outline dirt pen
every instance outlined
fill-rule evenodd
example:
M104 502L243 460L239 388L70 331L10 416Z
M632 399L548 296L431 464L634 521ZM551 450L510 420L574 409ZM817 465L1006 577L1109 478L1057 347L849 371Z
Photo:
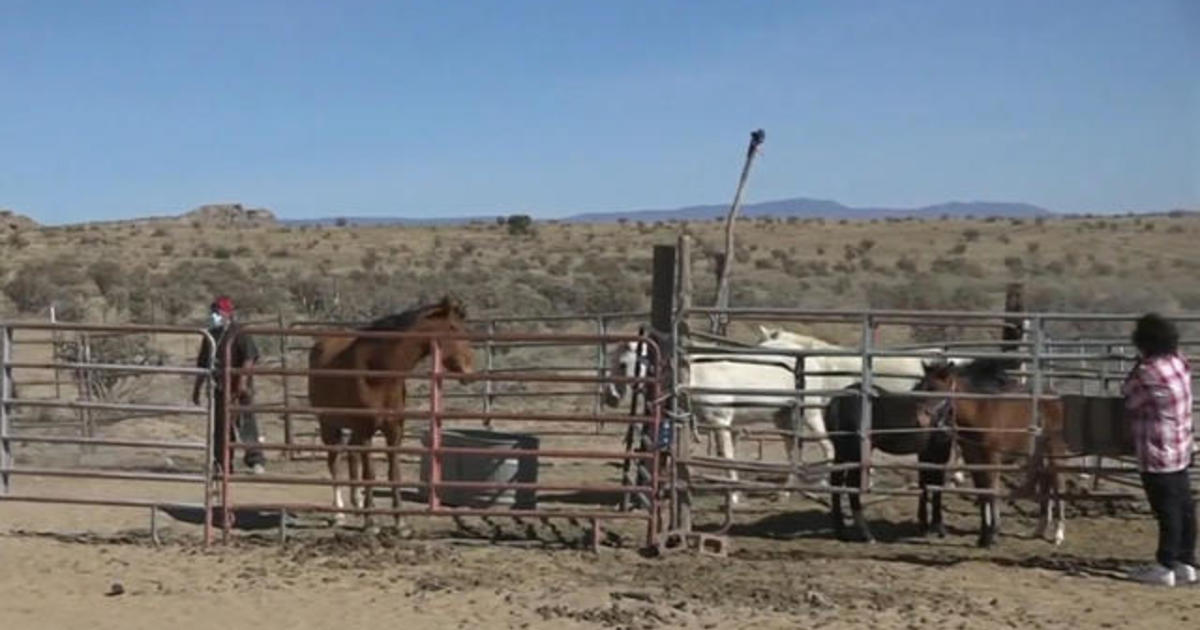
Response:
M269 617L268 626L303 627L386 619L413 627L752 627L1099 627L1155 627L1193 623L1200 613L1196 590L1154 590L1121 581L1124 569L1151 556L1156 534L1125 452L1079 453L1069 473L1067 539L1059 546L1031 537L1035 518L1027 501L1007 498L998 546L978 550L973 488L946 486L949 534L945 539L915 535L914 463L875 452L859 463L868 473L860 492L879 545L832 539L823 477L831 470L806 432L739 426L734 458L715 458L708 428L690 423L689 397L705 393L674 377L690 351L757 353L744 333L763 323L857 340L838 352L863 357L862 381L871 382L873 357L918 355L905 331L917 326L955 332L935 343L948 355L1019 358L1031 399L1068 395L1111 398L1132 359L1124 333L1101 331L1067 335L1065 322L1101 329L1134 316L1015 313L948 313L693 309L680 313L667 334L633 335L644 314L480 322L471 338L485 358L474 375L448 375L437 362L410 375L405 445L401 447L403 512L416 529L410 538L388 530L364 535L355 505L335 508L323 454L331 449L314 439L315 420L303 389L307 341L330 323L258 324L251 329L267 357L255 372L255 404L269 461L267 475L245 474L235 448L235 470L214 474L209 463L213 401L187 405L191 381L202 373L191 366L204 332L193 328L4 323L0 388L1 555L7 567L0 588L16 605L0 610L5 627L195 627ZM52 353L52 342L105 336L136 340L157 358ZM648 376L627 378L611 373L604 359L616 343L644 342L655 367ZM601 387L617 382L642 386L643 398L608 411L600 401ZM474 456L489 457L510 479L461 482ZM783 439L802 444L801 483L787 487ZM711 318L721 319L727 335L704 342L677 334L685 321L696 331ZM379 492L375 514L393 515L386 480L356 484ZM1026 323L1024 338L1000 343L993 334L1014 317ZM799 387L782 393L796 400L828 393ZM653 440L668 425L671 444L661 453ZM102 373L120 386L91 387ZM743 473L736 485L723 478L731 468ZM748 495L744 504L728 501L734 489ZM859 435L868 445L875 434L868 423ZM352 516L341 526L331 518L338 510ZM1085 432L1087 444L1112 444Z

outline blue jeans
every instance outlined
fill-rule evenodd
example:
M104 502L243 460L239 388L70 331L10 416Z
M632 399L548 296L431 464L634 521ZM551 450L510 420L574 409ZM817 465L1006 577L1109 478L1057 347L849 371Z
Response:
M1168 473L1141 473L1143 484L1152 509L1158 522L1159 536L1156 560L1168 568L1179 562L1196 566L1196 509L1190 490L1188 472L1186 468L1180 471Z

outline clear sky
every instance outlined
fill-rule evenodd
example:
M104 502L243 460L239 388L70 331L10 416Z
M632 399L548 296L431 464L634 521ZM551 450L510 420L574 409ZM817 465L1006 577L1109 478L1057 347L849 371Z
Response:
M430 2L283 1L99 2L0 0L0 205L51 223L178 213L207 202L237 201L291 218L346 215L440 216L524 212L547 218L578 212L729 202L751 130L762 126L768 137L747 192L747 202L801 196L834 199L852 206L914 206L953 200L1027 201L1060 211L1158 210L1200 206L1200 0L1055 1L855 1L465 0Z

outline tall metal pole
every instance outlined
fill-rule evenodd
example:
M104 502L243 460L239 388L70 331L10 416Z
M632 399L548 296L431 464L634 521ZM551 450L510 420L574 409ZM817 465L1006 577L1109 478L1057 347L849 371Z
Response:
M720 269L718 284L716 305L718 309L726 309L729 305L729 282L734 256L734 223L741 204L742 196L748 177L753 160L765 138L765 133L761 128L752 132L744 164L732 204L725 223L725 248L724 259ZM724 332L725 322L713 320L712 333L719 334Z

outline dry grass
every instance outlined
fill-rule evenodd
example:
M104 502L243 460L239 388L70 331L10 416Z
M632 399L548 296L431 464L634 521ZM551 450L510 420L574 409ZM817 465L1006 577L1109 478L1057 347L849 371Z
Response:
M356 318L402 308L450 290L464 297L475 315L526 315L642 309L648 308L652 245L673 242L682 230L695 236L696 304L710 303L715 292L716 254L722 246L721 222L593 224L534 223L531 235L514 234L496 223L449 227L353 227L304 228L275 225L236 227L190 222L161 221L20 230L10 237L0 278L5 289L0 315L34 314L56 300L61 318L119 321L194 322L213 292L230 292L253 316ZM808 307L1000 308L1004 283L1025 281L1031 309L1136 311L1152 308L1173 311L1200 308L1200 292L1192 282L1200 262L1191 252L1200 229L1200 217L1178 216L1055 219L1042 221L999 219L920 221L745 220L739 225L732 304Z

